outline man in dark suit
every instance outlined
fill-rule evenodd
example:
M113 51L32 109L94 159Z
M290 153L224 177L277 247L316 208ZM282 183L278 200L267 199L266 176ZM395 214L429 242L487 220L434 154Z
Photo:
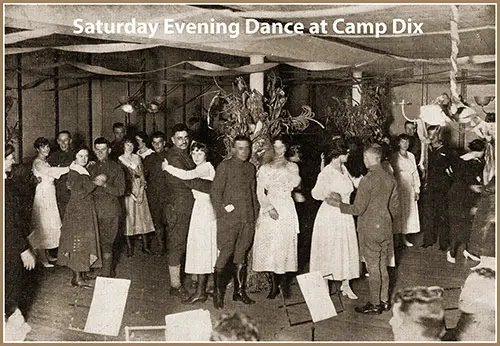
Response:
M396 179L381 166L382 148L376 144L365 149L363 156L363 161L369 172L361 179L353 205L341 203L340 195L335 194L327 199L327 203L340 208L342 213L354 215L359 215L357 228L361 253L365 258L369 276L370 301L364 307L356 307L355 311L360 313L379 314L383 311L390 311L389 296L389 280L387 265L393 244L392 220L399 214L399 201Z
M113 259L117 259L116 247L115 242L117 237L120 221L123 216L121 204L119 198L124 195L125 189L125 178L123 169L119 164L108 157L111 151L109 143L105 138L99 137L94 142L94 151L98 161L88 167L91 178L97 186L93 193L96 208L100 239L100 243L103 259L103 266L102 268L103 276L110 277L114 277L114 264Z
M117 161L119 156L123 154L123 144L124 136L125 138L127 132L126 128L124 124L120 122L118 122L113 124L113 132L114 138L110 145L111 153L110 151L109 158L112 160Z
M259 205L256 195L256 171L255 166L247 161L251 152L251 140L244 136L237 136L234 141L232 158L221 162L217 169L210 196L217 218L217 242L219 253L215 266L215 281L214 304L215 308L223 308L226 283L224 269L233 256L233 262L236 266L236 277L233 297L234 301L241 301L246 304L256 303L247 296L245 289L246 283L246 263L247 253L252 244L255 230L255 223L259 210Z
M66 167L70 166L74 159L74 154L71 148L72 139L70 131L60 131L57 136L57 143L60 149L51 153L47 160L50 165L54 167ZM56 195L58 208L61 219L63 219L66 206L69 201L70 195L70 191L67 187L67 173L55 181Z
M187 239L192 210L194 203L194 199L191 188L205 193L209 193L211 185L211 181L197 178L192 180L182 180L164 171L166 179L165 201L166 205L166 217L168 224L168 239L167 244L169 271L171 288L169 294L180 297L183 301L189 297L189 293L184 287L181 280L181 263L186 251ZM185 124L177 124L172 128L173 134L171 138L174 145L167 151L166 158L169 165L185 170L193 170L196 166L189 153L189 141L188 129Z
M147 156L143 161L145 177L147 184L146 190L149 206L155 229L155 233L159 249L158 255L163 256L166 252L166 241L165 236L167 225L167 221L165 215L165 200L166 180L165 173L162 169L162 162L167 156L167 151L165 150L166 142L166 138L163 132L158 131L152 134L152 145L155 152Z

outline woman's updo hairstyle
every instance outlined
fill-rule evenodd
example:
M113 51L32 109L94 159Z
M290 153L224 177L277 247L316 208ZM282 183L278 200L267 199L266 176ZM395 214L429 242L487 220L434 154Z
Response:
M343 138L334 138L331 143L327 146L327 148L325 152L325 165L327 165L334 159L338 158L339 156L348 154L349 150L349 148L346 142Z

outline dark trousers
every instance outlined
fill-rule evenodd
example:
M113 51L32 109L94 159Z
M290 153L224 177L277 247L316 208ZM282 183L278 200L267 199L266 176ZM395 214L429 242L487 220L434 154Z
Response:
M447 191L435 189L428 187L422 194L421 207L422 205L421 215L423 239L423 244L428 246L435 244L439 237L440 249L444 251L448 249L450 244L449 233L448 210Z
M369 241L364 240L362 247L362 252L365 258L367 270L370 275L368 281L369 281L370 301L373 304L379 304L381 300L387 302L389 298L389 277L387 267L389 256L389 246L393 246L391 240L386 240L381 242Z
M165 207L162 196L155 193L148 193L147 195L149 207L155 229L155 235L159 242L160 249L165 247L165 240L167 225L167 219L166 214Z
M168 262L168 266L177 266L181 264L181 261L186 252L187 240L192 209L192 206L166 204L166 215L168 222L168 238L167 242Z
M98 220L99 236L102 254L106 254L104 253L112 254L114 249L114 245L116 240L119 228L119 220L120 220L119 216L109 217L111 216L99 216L99 213L97 219Z
M255 224L252 222L246 222L236 219L219 219L217 222L217 246L219 251L219 255L216 262L215 267L219 269L224 269L231 257L234 256L233 263L238 264L242 264L246 263L246 256L249 249L251 248L253 241L255 229Z

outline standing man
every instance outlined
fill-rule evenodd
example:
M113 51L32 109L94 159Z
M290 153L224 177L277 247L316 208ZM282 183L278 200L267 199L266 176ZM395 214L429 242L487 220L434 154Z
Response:
M410 138L410 143L408 151L409 151L414 154L417 165L420 161L421 155L421 143L420 139L417 134L417 124L411 121L406 121L404 126L405 132Z
M387 265L393 244L392 220L399 214L399 199L396 179L381 166L382 154L382 148L376 144L365 149L363 156L363 161L369 172L361 179L354 203L350 205L341 202L340 195L336 194L326 200L330 204L339 208L343 214L359 215L357 228L361 253L365 258L367 269L370 275L369 279L370 301L364 306L354 308L357 313L377 314L390 310L389 295L389 280Z
M259 210L259 205L256 194L256 171L255 166L247 161L251 152L251 140L245 136L236 136L233 145L233 157L219 164L213 183L210 196L217 218L217 245L219 253L215 266L215 279L214 305L216 309L224 307L224 299L226 284L224 269L232 257L236 267L236 277L233 297L234 301L241 301L245 304L251 304L256 303L246 293L246 263L247 253L251 247L253 241L255 229L255 223Z
M117 161L119 156L123 154L123 140L126 134L126 128L124 124L120 122L118 122L113 124L113 132L114 138L112 142L110 144L111 152L109 156L111 160Z
M47 160L52 167L66 167L70 166L74 159L74 154L71 147L72 140L70 131L60 131L57 136L56 140L59 147L59 150L50 153L50 155ZM59 213L62 220L64 216L65 209L70 197L70 191L66 186L68 174L65 174L55 181L56 197Z
M165 173L162 169L162 162L167 156L167 152L165 149L166 143L165 134L159 131L152 134L152 145L155 151L143 160L145 177L147 185L146 190L149 206L155 229L155 234L159 247L159 251L158 255L163 256L166 252L166 241L165 236L166 234L167 222L164 209L166 204L165 192L166 188L166 178Z
M455 164L458 159L458 155L453 151L444 145L443 141L439 137L439 129L434 126L430 126L427 131L430 135L431 141L428 151L427 180L422 192L421 205L423 242L422 247L426 248L436 243L439 237L439 247L441 251L447 251L450 245L449 232L448 209L448 201L447 194L451 186L453 180L451 166Z
M116 260L117 255L115 247L115 242L118 232L120 220L123 216L119 198L124 195L125 189L125 179L123 170L117 162L111 160L109 157L111 151L109 142L104 137L99 137L94 142L94 151L98 161L88 167L91 178L97 186L93 193L96 208L103 261L103 276L110 277L114 277L114 272L115 266L113 260Z
M191 189L195 189L205 193L209 193L212 182L204 179L182 180L164 171L166 178L166 189L164 193L166 196L166 218L168 222L168 240L167 244L170 282L171 286L169 294L177 296L184 300L188 298L189 294L182 284L181 277L181 263L186 251L187 239L192 210L194 203L194 199ZM189 153L189 142L188 129L185 124L177 124L172 128L173 134L171 138L174 145L167 151L166 158L169 164L177 168L185 170L193 170L196 166Z

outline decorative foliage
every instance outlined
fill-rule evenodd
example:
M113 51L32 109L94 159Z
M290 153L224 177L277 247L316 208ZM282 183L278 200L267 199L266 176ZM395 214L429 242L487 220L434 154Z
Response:
M234 138L239 135L248 136L252 141L252 157L249 161L259 166L265 153L270 147L271 138L281 133L291 133L305 130L312 120L322 126L324 126L314 119L314 114L309 106L303 106L301 114L293 117L284 107L287 100L281 80L275 74L271 74L268 79L265 96L255 90L251 91L242 77L238 77L233 85L233 93L228 93L221 88L211 101L208 113L208 123L212 126L217 121L219 126L214 126L219 135L223 138L226 151L225 156L229 155Z
M388 106L390 97L388 87L381 85L371 85L363 82L359 87L361 95L361 102L353 102L349 89L349 95L343 98L335 97L331 97L324 122L331 133L336 134L341 134L348 139L353 138L357 138L364 143L377 142L382 140L391 119L391 112Z

